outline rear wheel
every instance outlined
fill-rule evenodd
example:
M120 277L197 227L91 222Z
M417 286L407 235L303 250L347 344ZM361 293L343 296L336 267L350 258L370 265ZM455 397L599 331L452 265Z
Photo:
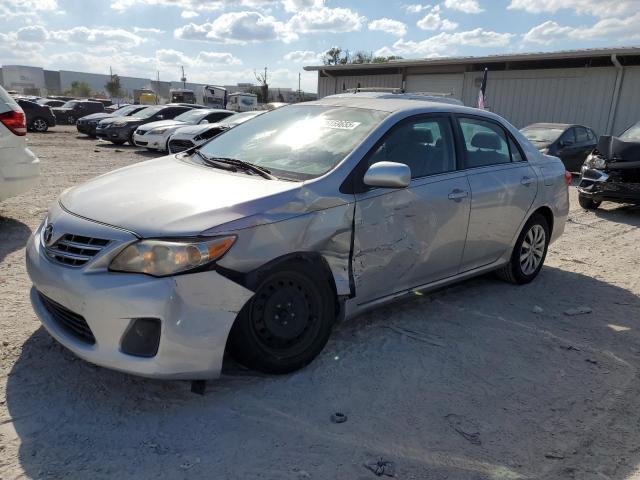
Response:
M539 273L544 263L546 257L550 236L549 227L547 221L543 215L539 214L534 214L525 225L515 244L511 257L510 262L497 272L499 276L505 280L515 284L525 284L531 282Z
M67 118L67 120L68 124L73 125L76 123L76 119L74 115L69 115Z
M322 273L314 273L308 262L296 261L285 264L278 270L266 276L260 284L251 300L241 310L231 331L229 342L230 352L241 363L250 368L267 373L284 374L300 369L312 361L324 347L330 335L335 318L335 308L332 289Z
M582 208L589 210L594 210L598 208L600 206L601 202L599 201L595 201L591 198L586 196L580 195L579 194L578 199L579 203Z
M42 133L46 132L48 129L48 125L46 121L41 118L37 118L32 121L31 125L31 129L34 131Z

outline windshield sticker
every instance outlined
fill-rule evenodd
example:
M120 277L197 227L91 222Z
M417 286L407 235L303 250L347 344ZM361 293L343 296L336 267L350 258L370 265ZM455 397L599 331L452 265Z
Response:
M324 120L324 127L332 129L353 130L357 128L362 122L355 122L343 120Z

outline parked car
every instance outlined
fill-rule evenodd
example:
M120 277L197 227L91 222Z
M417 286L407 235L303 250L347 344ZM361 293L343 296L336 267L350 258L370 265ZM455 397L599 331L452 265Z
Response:
M592 152L596 145L597 141L597 136L591 128L580 125L555 123L538 123L527 126L521 130L524 136L539 149L542 153L560 158L569 172L579 172L588 155Z
M27 191L37 183L40 172L39 160L27 147L26 138L27 128L26 115L16 101L0 86L0 201Z
M41 98L37 103L53 108L62 106L67 102L63 100L45 98Z
M78 119L87 115L95 113L103 112L105 111L104 106L101 102L84 100L72 100L67 102L61 107L52 108L58 124L65 124L74 125Z
M133 116L106 119L99 122L96 129L96 136L103 139L108 140L115 144L120 145L128 141L132 145L134 145L133 135L136 129L141 125L161 120L172 119L181 114L194 109L190 106L176 105L170 104L166 105L148 106L139 111Z
M212 138L225 131L248 120L264 113L264 111L252 111L250 112L236 113L216 123L194 125L192 126L184 126L176 129L169 139L168 144L168 151L171 153L178 153L203 144Z
M622 203L640 204L640 121L627 129L619 137L607 136L602 136L592 154L587 158L581 172L581 176L578 188L580 205L586 209L597 209L603 201L608 201Z
M56 118L52 110L49 106L39 104L33 101L20 99L17 99L17 102L24 112L26 116L27 129L36 132L46 132L50 127L54 127L56 124Z
M128 103L121 103L117 105L115 104L107 106L105 106L105 112L110 113L112 113L121 108L126 106L131 105Z
M171 155L115 170L64 192L27 243L27 269L33 284L31 299L37 315L54 338L82 358L99 365L149 377L204 379L219 375L225 348L247 367L281 374L301 368L321 352L337 319L350 318L373 307L494 270L515 284L532 282L542 268L549 243L562 235L569 208L567 173L559 159L543 156L520 132L494 113L455 105L417 100L398 94L365 93L334 96L270 111L221 134L188 155Z
M192 109L181 114L172 119L167 119L145 124L137 128L134 133L133 139L135 146L144 147L150 150L156 150L167 151L168 140L172 133L182 126L215 123L233 115L232 111L221 109Z
M113 118L132 116L141 110L148 107L141 105L130 105L128 106L124 106L111 113L107 112L91 114L77 120L76 124L78 132L85 134L93 138L96 138L96 131L98 123L102 120Z

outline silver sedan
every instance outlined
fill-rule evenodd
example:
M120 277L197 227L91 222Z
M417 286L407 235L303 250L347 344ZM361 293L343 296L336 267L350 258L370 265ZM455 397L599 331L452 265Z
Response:
M332 96L318 101L289 106L266 113L221 134L198 149L133 165L97 178L63 193L28 242L27 265L33 284L31 298L36 313L52 336L79 356L95 364L140 375L165 378L206 379L219 376L225 350L246 366L266 372L285 373L304 367L322 351L334 324L384 303L492 271L517 285L531 282L542 269L548 245L563 233L569 207L567 183L570 179L559 159L541 154L520 132L499 116L434 98L388 93L361 93Z

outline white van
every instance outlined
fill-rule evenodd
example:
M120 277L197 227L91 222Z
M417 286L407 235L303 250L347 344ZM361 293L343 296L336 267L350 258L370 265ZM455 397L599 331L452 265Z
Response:
M37 183L40 172L39 159L27 148L26 139L27 130L25 114L18 104L17 104L0 85L0 201L27 191Z
M257 109L258 103L257 95L251 93L237 92L228 95L227 109L238 112L252 111Z

